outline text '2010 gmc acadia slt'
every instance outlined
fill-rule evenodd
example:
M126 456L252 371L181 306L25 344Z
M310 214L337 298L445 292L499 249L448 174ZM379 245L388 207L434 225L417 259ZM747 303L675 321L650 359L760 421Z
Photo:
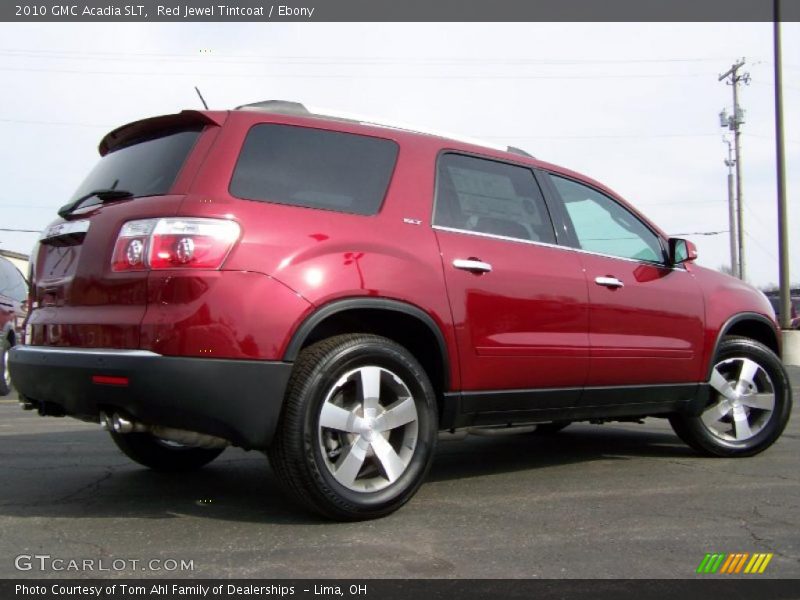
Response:
M780 358L780 336L770 304L761 293L738 280L695 265L696 251L690 241L670 238L602 184L512 148L499 148L311 112L297 103L268 101L229 111L190 111L138 121L110 132L99 145L102 158L42 236L34 254L26 344L11 349L10 370L24 407L49 415L66 415L102 424L125 455L155 470L200 468L230 445L266 452L284 488L307 507L332 519L351 520L383 516L405 504L426 477L440 431L536 425L552 432L575 420L635 420L647 416L667 417L680 438L701 453L730 457L754 455L778 439L791 413L791 388Z

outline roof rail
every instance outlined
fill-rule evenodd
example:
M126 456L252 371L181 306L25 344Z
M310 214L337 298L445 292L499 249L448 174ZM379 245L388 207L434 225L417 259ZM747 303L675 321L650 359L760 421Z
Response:
M236 110L262 111L267 112L273 112L278 114L299 115L308 116L312 114L303 104L291 101L275 100L264 101L237 106Z
M293 116L307 116L325 118L340 121L360 124L394 129L449 139L533 158L531 154L517 147L501 145L486 141L408 125L397 123L391 123L390 120L373 118L340 111L316 108L312 110L299 102L279 100L267 100L238 106L235 110L260 111Z
M507 148L507 152L517 154L526 157L531 158L535 158L535 157L523 149L516 147L512 146L508 146Z

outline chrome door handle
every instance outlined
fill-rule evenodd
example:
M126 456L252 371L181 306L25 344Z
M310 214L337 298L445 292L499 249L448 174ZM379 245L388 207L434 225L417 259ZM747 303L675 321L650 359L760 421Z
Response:
M475 259L471 258L469 259L455 259L452 263L455 268L468 271L475 273L480 273L491 272L492 268L491 264Z
M618 279L614 277L606 276L600 276L595 278L595 283L599 285L611 288L619 288L624 287L624 283Z

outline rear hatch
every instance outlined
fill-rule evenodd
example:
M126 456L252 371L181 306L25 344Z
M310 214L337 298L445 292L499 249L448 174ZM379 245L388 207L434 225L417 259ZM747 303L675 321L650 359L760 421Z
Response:
M131 219L174 216L177 212L188 184L202 159L201 155L209 145L203 141L217 129L213 113L185 111L183 113L143 120L120 128L107 135L100 144L101 159L59 213L61 217L45 229L32 258L31 314L28 323L29 343L37 345L116 348L137 348L139 343L139 325L145 313L147 298L147 271L112 272L111 259L117 237L123 224Z

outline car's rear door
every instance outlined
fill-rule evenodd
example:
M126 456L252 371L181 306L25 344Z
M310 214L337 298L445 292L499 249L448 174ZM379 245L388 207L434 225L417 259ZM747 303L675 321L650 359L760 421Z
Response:
M549 212L532 170L524 166L456 153L443 153L438 159L434 225L441 253L446 284L455 325L464 394L462 411L476 413L514 411L572 406L577 402L588 370L588 333L587 286L578 254L558 247Z

